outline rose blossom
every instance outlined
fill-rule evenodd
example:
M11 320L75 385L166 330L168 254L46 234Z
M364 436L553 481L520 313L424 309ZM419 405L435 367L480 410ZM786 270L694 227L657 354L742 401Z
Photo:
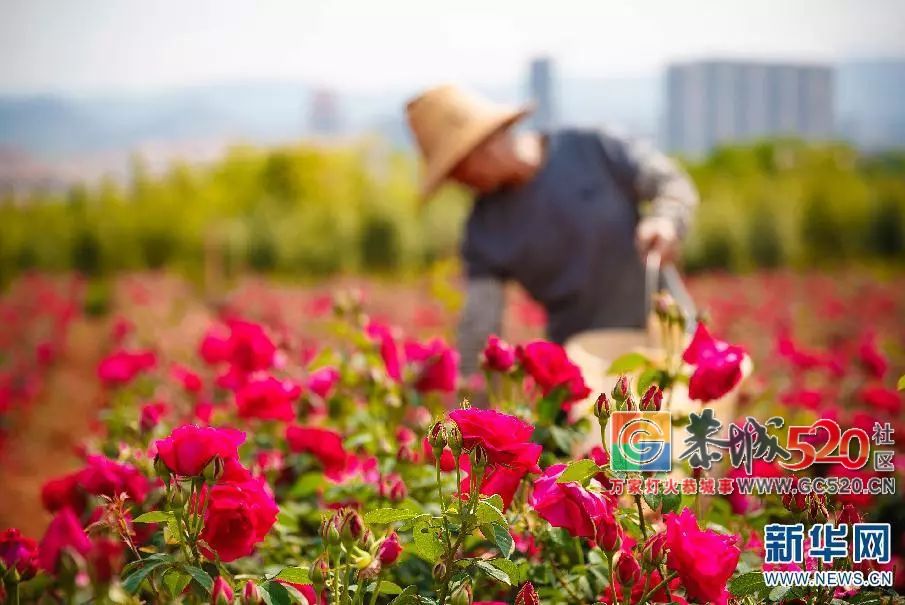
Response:
M414 387L420 392L424 393L433 391L444 392L451 392L455 389L458 364L458 353L448 346L441 339L437 338L425 344L414 341L406 341L404 349L406 361L417 368L417 375Z
M169 410L169 406L163 402L151 402L143 405L140 410L140 416L139 425L142 431L149 432L153 430L160 422L163 417Z
M696 367L689 383L689 395L691 399L706 402L720 398L733 389L740 381L742 377L741 365L745 354L744 349L713 338L703 323L699 323L691 342L683 354L683 361Z
M229 562L252 553L256 544L261 542L274 524L279 511L271 495L266 491L262 482L254 479L241 482L225 482L214 485L207 493L208 502L204 517L204 528L201 533L201 537L211 548L201 548L206 557L214 559L214 552L224 561Z
M286 437L291 451L298 453L309 453L315 456L324 468L325 473L329 476L338 477L345 469L350 456L343 447L341 435L333 430L315 427L289 426L286 431Z
M225 428L201 427L193 425L184 425L175 429L167 438L155 441L158 455L170 471L178 475L187 476L199 476L213 458L218 456L224 459L236 458L238 448L245 440L245 433L234 429Z
M449 417L458 427L462 434L464 450L470 451L479 444L487 454L489 465L499 465L524 471L539 472L537 461L542 450L542 445L530 442L534 430L533 426L513 416L493 410L470 408L455 410L449 413Z
M568 357L564 349L559 344L538 340L517 349L516 354L521 364L541 389L545 397L558 387L563 387L566 391L566 398L563 404L567 407L574 402L585 398L590 394L590 390L585 383L580 370Z
M724 535L711 530L699 530L696 516L686 507L680 514L670 513L665 516L667 541L667 563L669 568L677 572L690 598L703 602L717 601L723 595L727 582L735 570L740 556L740 551L735 545L737 537Z
M306 382L308 389L323 399L328 398L339 381L340 377L339 371L333 367L327 366L314 371L308 377Z
M377 551L377 555L382 566L389 566L394 564L398 559L402 551L396 532L391 532L385 539L381 541Z
M534 489L529 501L530 505L546 520L553 526L564 528L573 536L594 539L598 534L597 523L609 513L611 517L610 505L602 495L587 490L577 482L557 483L558 478L566 468L566 464L556 464L546 469L541 477L534 480Z
M515 363L516 357L515 348L510 345L495 335L490 335L488 339L487 343L482 354L482 366L488 370L507 373Z
M70 549L82 555L87 554L91 549L92 545L74 512L67 507L58 512L49 525L38 547L38 555L41 568L51 573L56 572L63 550Z
M152 368L156 365L156 355L151 351L133 351L121 350L111 354L102 360L98 366L97 371L98 376L106 386L119 386L130 382L137 374Z
M379 344L379 352L382 358L388 376L397 382L401 380L400 360L398 346L392 334L391 328L388 325L372 320L367 325L365 329L366 335L372 340Z
M239 418L254 418L264 420L273 420L292 421L297 415L292 403L302 394L299 386L290 381L283 381L271 376L254 379L241 386L235 394Z
M119 463L99 455L88 456L86 467L77 473L77 484L86 492L93 495L103 495L113 498L124 492L133 500L140 503L144 501L149 489L149 483L146 477L135 467L129 464Z
M37 544L33 539L22 536L18 529L11 528L0 534L0 559L7 570L15 568L22 580L28 580L36 574L38 561L38 551Z

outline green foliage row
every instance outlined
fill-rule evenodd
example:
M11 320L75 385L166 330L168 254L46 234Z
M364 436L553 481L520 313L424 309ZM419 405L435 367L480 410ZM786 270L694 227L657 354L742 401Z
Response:
M247 269L303 277L348 272L402 272L418 270L437 259L454 255L469 202L462 191L449 188L423 209L417 200L415 162L405 153L384 151L377 144L337 147L307 144L271 150L237 147L212 166L175 165L162 175L152 175L136 160L129 185L106 181L92 187L78 186L65 193L35 193L24 198L0 197L0 283L25 269L76 270L92 275L167 266L197 275L213 270L228 276ZM713 269L742 270L791 264L801 266L864 259L904 259L905 246L905 153L864 158L844 145L807 145L792 141L774 141L749 146L724 148L688 167L704 199L686 247L686 263L690 270Z

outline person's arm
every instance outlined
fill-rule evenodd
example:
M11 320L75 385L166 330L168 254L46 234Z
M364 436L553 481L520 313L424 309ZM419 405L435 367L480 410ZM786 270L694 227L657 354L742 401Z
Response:
M480 369L480 356L490 334L500 334L504 301L504 282L496 277L469 277L466 284L466 303L459 322L457 342L460 359L460 374L467 377Z
M687 232L694 212L699 202L698 192L687 173L673 160L650 145L643 142L602 134L602 143L614 169L620 172L620 176L631 188L637 201L651 201L651 211L639 223L636 235L641 252L657 251L668 259L676 253L678 244Z

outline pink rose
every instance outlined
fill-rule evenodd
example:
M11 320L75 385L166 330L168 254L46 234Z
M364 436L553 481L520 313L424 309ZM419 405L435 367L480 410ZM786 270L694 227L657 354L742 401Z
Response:
M131 351L121 350L111 354L102 360L97 369L98 377L108 386L120 386L130 382L137 374L152 368L156 365L156 355L151 351Z
M49 525L38 547L38 557L41 568L51 573L55 572L59 564L61 555L68 550L85 556L91 549L92 545L74 512L67 507L58 512Z
M227 321L228 333L223 332L222 328L216 328L206 334L201 344L200 353L203 359L210 364L227 363L228 367L227 373L218 379L218 383L228 388L234 388L244 383L249 374L270 369L274 365L277 351L276 347L261 325L237 319Z
M482 354L482 366L488 370L507 373L514 365L516 358L515 348L510 345L495 335L491 335Z
M47 511L53 513L67 507L77 512L83 511L86 504L86 496L79 486L79 473L75 472L44 482L41 491L42 504Z
M402 551L396 532L393 532L383 540L382 540L378 548L377 555L382 566L387 566L393 565L398 559Z
M713 338L703 323L699 323L691 342L683 354L683 359L686 363L696 366L689 383L689 396L694 400L706 402L720 398L733 389L740 381L742 377L741 365L745 354L744 349Z
M324 399L328 398L339 381L340 377L339 371L336 368L327 366L316 370L309 375L307 381L307 385L308 389Z
M169 409L169 406L163 402L152 402L143 405L140 410L140 416L139 425L142 431L149 432L153 430L160 422Z
M234 591L228 582L221 576L217 576L214 581L211 593L211 601L212 605L228 605L233 603L234 595Z
M546 520L553 526L565 528L572 536L596 539L598 521L611 513L609 503L602 495L589 491L576 482L556 483L559 477L566 468L566 464L557 464L546 469L541 477L534 480L534 489L529 501L530 505Z
M199 375L188 368L178 364L171 365L171 377L186 391L190 393L197 393L203 388L203 383Z
M878 379L882 379L885 375L889 367L889 362L882 352L879 348L877 343L876 334L872 332L864 334L858 346L858 359L861 364L870 375Z
M236 393L236 401L239 418L254 418L264 420L274 420L291 421L296 418L296 413L293 403L297 400L301 393L300 387L290 381L283 381L271 376L254 379L241 386Z
M734 573L741 553L735 545L737 538L708 530L699 530L695 515L686 507L680 514L670 513L665 516L668 554L667 555L667 567L677 572L689 598L702 602L718 601L724 594L727 581Z
M401 378L400 360L398 346L393 336L391 329L388 325L372 320L367 325L365 329L366 335L379 345L379 352L383 360L387 374L392 379L398 382Z
M884 387L880 385L871 385L862 388L859 394L860 399L869 407L882 410L893 416L900 416L902 408L902 398L899 392L894 389Z
M434 339L424 345L415 341L410 341L405 344L405 354L407 362L416 368L415 388L420 392L424 393L433 391L446 392L451 392L455 390L458 367L458 353L448 346L440 339Z
M515 417L493 410L471 408L455 410L449 413L449 417L458 427L462 434L465 451L469 451L477 445L481 445L487 454L489 464L538 473L537 462L543 447L530 441L534 430L533 426Z
M185 425L175 429L167 438L156 441L156 447L160 458L171 472L183 476L195 476L200 475L213 458L218 456L224 459L236 458L238 448L245 440L245 432L226 428L222 429Z
M539 340L518 348L516 354L521 364L541 389L544 396L548 395L555 389L561 387L566 391L565 407L574 402L585 398L590 394L590 390L585 383L580 370L568 357L562 346L546 341Z
M86 467L77 473L77 484L87 493L98 496L103 495L113 498L125 492L132 500L139 503L143 502L149 490L149 481L137 468L129 464L119 463L100 455L88 456Z

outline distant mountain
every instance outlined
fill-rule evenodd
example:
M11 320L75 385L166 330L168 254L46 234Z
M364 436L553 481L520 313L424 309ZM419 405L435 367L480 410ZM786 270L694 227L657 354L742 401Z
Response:
M197 86L143 94L132 93L81 97L41 96L24 97L0 96L0 147L27 154L43 165L68 163L68 167L88 165L98 169L112 161L120 172L131 152L151 150L165 158L182 151L204 149L206 153L237 140L262 145L293 140L312 134L311 124L313 87L300 81L262 81ZM905 59L840 63L837 72L837 123L840 135L869 150L905 145ZM559 78L555 95L559 124L597 126L605 124L654 139L660 130L664 88L659 74L630 78ZM372 94L349 94L337 91L334 97L337 134L379 133L396 145L410 145L401 111L409 92L391 91ZM526 84L510 82L481 89L499 100L517 102L526 99Z

